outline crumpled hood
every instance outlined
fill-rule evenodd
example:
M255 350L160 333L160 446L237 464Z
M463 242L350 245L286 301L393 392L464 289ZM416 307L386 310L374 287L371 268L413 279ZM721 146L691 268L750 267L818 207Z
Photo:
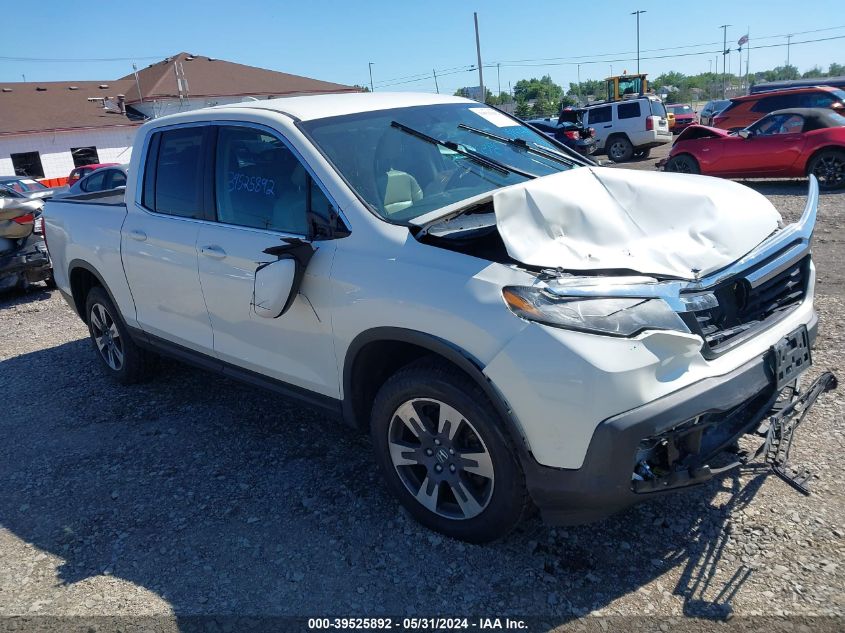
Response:
M781 225L781 215L764 196L747 187L727 180L693 175L595 167L583 167L529 181L497 191L493 196L497 226L509 254L513 259L528 265L577 271L608 269L634 270L640 273L690 279L703 276L729 265L753 249Z

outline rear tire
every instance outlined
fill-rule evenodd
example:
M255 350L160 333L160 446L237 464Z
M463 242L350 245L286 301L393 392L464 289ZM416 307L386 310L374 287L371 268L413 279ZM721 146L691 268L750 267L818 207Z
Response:
M614 135L607 140L605 148L608 157L615 162L626 162L630 160L634 153L634 148L628 138L622 135Z
M91 289L87 295L85 316L93 346L104 372L119 383L125 385L135 384L146 380L153 374L155 355L137 346L131 337L118 311L103 288L98 286Z
M372 412L371 431L376 457L389 488L415 519L425 526L453 538L475 543L489 542L506 536L520 521L529 503L523 472L514 451L500 425L499 417L480 387L462 372L451 366L433 359L423 359L400 370L386 381L377 395Z
M845 151L837 150L823 150L817 154L810 160L807 170L808 175L813 174L817 179L819 184L819 188L823 190L834 190L842 188L845 184Z
M700 174L700 167L697 161L691 156L687 154L680 154L680 155L670 158L666 164L665 170L668 172L684 173L691 174Z

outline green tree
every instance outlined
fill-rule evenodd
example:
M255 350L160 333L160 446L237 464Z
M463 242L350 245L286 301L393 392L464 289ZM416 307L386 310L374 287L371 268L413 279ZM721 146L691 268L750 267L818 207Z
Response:
M563 95L563 88L554 82L548 74L539 79L535 78L528 80L523 79L517 82L514 87L514 96L517 100L522 99L526 100L541 99L558 102Z
M800 76L803 78L818 78L826 76L822 69L819 66L815 66L809 70L805 72Z
M828 72L828 76L832 77L845 75L845 66L837 63L831 63Z
M517 100L517 104L515 110L515 115L520 118L527 118L531 113L531 108L524 99L522 100Z

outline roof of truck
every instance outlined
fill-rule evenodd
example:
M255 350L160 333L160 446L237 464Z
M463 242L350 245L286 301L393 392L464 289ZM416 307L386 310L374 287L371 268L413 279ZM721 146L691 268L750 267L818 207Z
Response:
M379 92L377 93L349 93L288 97L240 103L217 107L224 108L246 108L272 110L303 120L308 120L388 109L437 104L456 103L477 103L464 98L438 94L405 92ZM478 103L479 108L485 105Z

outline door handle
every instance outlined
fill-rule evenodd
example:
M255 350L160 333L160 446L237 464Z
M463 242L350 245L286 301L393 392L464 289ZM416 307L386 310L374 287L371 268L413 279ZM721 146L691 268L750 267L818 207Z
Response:
M222 259L226 257L226 253L223 248L216 244L212 244L201 247L201 253L206 256L215 259Z
M610 128L613 126L611 125L604 125L603 128Z
M147 234L143 230L137 229L133 229L129 231L129 236L133 239L137 241L145 241L147 238Z

